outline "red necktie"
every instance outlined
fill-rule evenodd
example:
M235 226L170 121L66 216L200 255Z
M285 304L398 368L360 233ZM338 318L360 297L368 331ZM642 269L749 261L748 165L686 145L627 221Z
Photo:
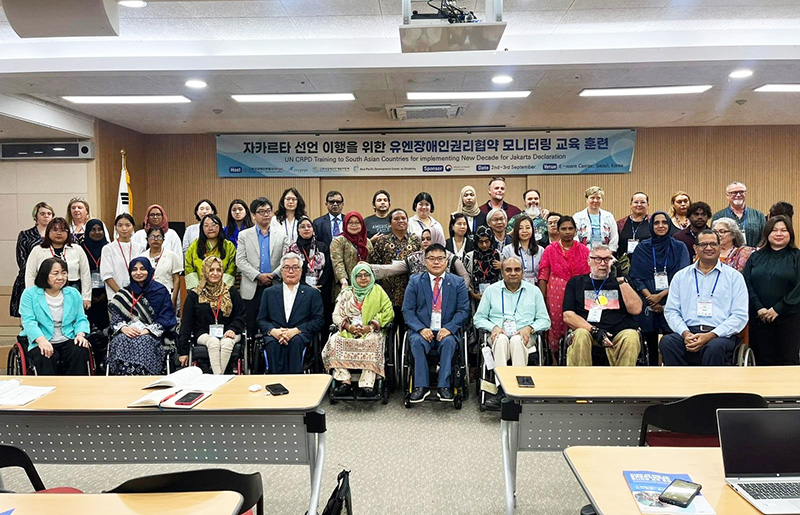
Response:
M441 312L442 310L441 303L442 305L441 292L440 285L441 277L435 277L435 283L433 291L433 312Z

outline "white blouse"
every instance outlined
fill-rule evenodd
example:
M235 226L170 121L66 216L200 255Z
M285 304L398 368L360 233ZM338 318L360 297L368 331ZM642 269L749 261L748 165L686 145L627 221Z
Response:
M160 256L150 257L150 252L147 248L139 255L149 259L154 269L154 280L159 283L165 286L171 295L173 292L173 275L184 271L183 261L176 253L169 249L162 249Z
M174 230L171 229L166 232L162 246L165 250L169 250L176 254L179 258L181 263L181 267L183 267L183 261L185 252L182 247L182 242L179 236ZM147 249L147 238L145 229L139 229L133 236L131 240L139 245L143 249Z
M79 246L65 245L61 258L67 262L68 272L68 281L72 282L80 281L81 285L80 289L83 300L90 301L92 291L91 274L88 260L84 251ZM26 288L34 285L35 278L42 262L47 259L56 256L51 248L44 248L38 245L31 251L26 264L25 283Z
M102 281L113 278L119 287L122 288L128 285L130 281L130 275L128 269L131 260L141 254L143 250L136 242L123 242L116 240L103 247L101 255L100 272ZM108 298L111 299L116 294L106 282L106 289Z

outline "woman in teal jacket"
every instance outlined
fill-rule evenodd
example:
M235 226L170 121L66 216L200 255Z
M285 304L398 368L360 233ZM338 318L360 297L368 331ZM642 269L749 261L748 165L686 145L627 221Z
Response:
M20 336L28 338L28 356L35 366L40 375L88 375L87 365L89 344L85 337L91 328L84 312L82 294L74 288L64 288L68 279L67 263L59 258L53 257L43 261L36 275L34 285L24 290L19 304L23 330Z

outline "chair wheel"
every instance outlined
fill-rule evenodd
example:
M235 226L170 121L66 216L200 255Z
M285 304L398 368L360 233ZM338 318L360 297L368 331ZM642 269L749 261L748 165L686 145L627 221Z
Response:
M486 409L484 405L485 404L483 404L479 402L479 412L484 412Z
M413 406L412 405L410 401L410 395L406 394L404 397L403 402L404 406L409 409Z
M381 402L383 405L387 405L389 401L389 393L388 386L384 386L381 391Z
M456 397L453 402L454 407L456 410L460 410L462 407L462 400L460 397Z

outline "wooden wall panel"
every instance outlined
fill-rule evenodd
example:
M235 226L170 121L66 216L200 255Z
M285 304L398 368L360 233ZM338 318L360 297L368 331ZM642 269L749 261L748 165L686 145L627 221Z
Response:
M111 228L115 215L121 168L121 159L120 150L125 149L127 153L127 166L131 179L131 186L134 204L134 219L140 221L146 205L142 205L147 196L147 178L145 136L137 132L99 119L96 125L96 170L97 194L100 200L98 207L92 207L93 216L100 217Z
M640 189L651 197L651 210L666 209L672 193L679 189L686 189L694 200L706 200L715 211L726 205L724 188L732 179L746 182L749 192L747 203L764 211L778 199L800 204L800 126L743 126L725 127L649 128L639 130L632 173L613 175L558 175L509 177L508 200L520 206L522 192L530 186L541 191L545 208L571 214L585 206L583 192L590 185L600 185L606 189L605 207L619 217L627 213L631 194ZM420 191L429 191L437 203L436 217L442 221L456 206L458 193L464 184L474 185L482 202L486 200L488 176L440 178L284 179L221 179L216 176L214 135L142 135L101 121L98 133L98 172L105 219L113 216L119 169L119 148L125 146L129 152L129 168L132 174L136 217L140 222L145 206L155 202L163 204L171 219L194 223L192 209L199 198L210 197L223 213L231 199L239 197L249 201L262 194L277 203L281 193L288 186L296 186L310 205L309 214L317 217L324 209L324 194L331 189L342 191L346 200L345 209L372 214L371 199L376 189L387 189L391 193L394 206L410 208L413 197Z

